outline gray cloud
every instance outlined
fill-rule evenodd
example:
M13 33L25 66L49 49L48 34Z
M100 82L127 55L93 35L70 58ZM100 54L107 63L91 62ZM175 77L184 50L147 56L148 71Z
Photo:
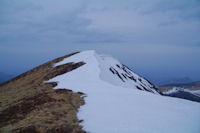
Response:
M15 71L20 70L21 72L28 69L32 66L42 63L45 59L52 58L71 52L79 50L94 49L102 53L110 54L118 58L123 62L137 69L138 71L147 75L163 73L163 69L172 71L164 74L171 74L172 76L178 74L182 75L187 67L193 70L192 74L185 73L185 76L192 76L196 79L200 77L194 74L199 72L200 63L194 59L200 58L200 37L199 39L200 30L200 0L150 0L127 0L123 1L119 0L100 1L92 0L57 0L59 1L51 0L36 1L34 0L0 0L0 59L4 61L0 71L5 71L10 68L11 62L21 62L25 66L18 65ZM175 70L180 72L174 73Z
M32 1L28 1L18 2L20 1L9 2L3 1L2 8L2 14L0 23L1 29L0 37L2 45L23 44L31 44L35 43L35 45L39 45L52 44L56 45L61 44L59 45L70 43L87 43L104 42L104 41L108 42L118 40L118 39L113 40L113 36L108 34L96 31L86 28L91 24L91 20L84 17L83 14L84 11L87 7L87 3L78 1L76 2L59 1L59 2L50 1L36 2Z
M181 44L189 45L199 43L198 34L200 30L200 23L199 19L200 9L198 5L197 7L197 2L193 1L191 2L187 1L162 1L156 0L158 1L133 1L123 2L109 3L105 2L100 7L99 3L94 2L93 6L88 12L87 17L93 20L91 26L93 28L113 33L117 32L121 34L121 37L124 41L137 44L151 43L160 45L162 43L174 45ZM197 19L189 19L189 17L195 18ZM99 10L93 10L97 8ZM191 42L192 39L195 42ZM181 39L185 38L184 41Z

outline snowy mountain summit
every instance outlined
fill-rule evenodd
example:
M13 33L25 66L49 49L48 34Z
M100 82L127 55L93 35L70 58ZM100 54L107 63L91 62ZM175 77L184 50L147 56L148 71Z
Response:
M81 92L85 94L85 104L79 109L78 116L79 120L84 120L81 124L86 132L97 133L162 133L200 133L200 104L198 103L176 98L161 96L153 84L144 78L136 74L127 67L111 57L97 54L95 51L91 50L77 53L55 64L54 67L62 66L68 63L74 63L83 62L83 65L71 71L58 76L47 81L48 82L56 82L59 84L53 89L58 89L63 88L70 89L75 92Z
M95 81L101 80L116 86L120 86L129 88L141 90L153 93L158 94L157 90L154 85L142 77L136 74L132 71L126 66L122 64L118 61L115 59L109 56L101 55L97 54L94 50L90 50L88 51L84 51L66 59L54 65L57 66L71 62L76 63L80 62L84 62L85 64L84 71L80 71L79 76L81 75L84 77L78 81L87 82L89 81L87 80L91 80L93 83L95 78L97 80Z

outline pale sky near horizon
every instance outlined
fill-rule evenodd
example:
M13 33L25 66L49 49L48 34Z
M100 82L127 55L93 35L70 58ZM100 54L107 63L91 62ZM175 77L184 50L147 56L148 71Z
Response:
M116 58L128 66L141 75L158 84L163 81L175 78L188 77L194 80L200 80L200 0L105 0L102 1L98 0L0 0L0 57L1 63L0 68L0 72L15 74L19 74L51 59L77 51L92 49L96 50L99 54L108 54Z

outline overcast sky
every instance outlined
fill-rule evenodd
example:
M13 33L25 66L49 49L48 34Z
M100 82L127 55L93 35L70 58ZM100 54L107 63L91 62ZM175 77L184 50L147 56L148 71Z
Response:
M194 80L200 80L200 0L100 0L12 0L0 0L0 57L1 63L0 68L0 72L15 74L19 74L51 59L76 51L91 49L95 50L99 53L111 55L130 67L136 72L158 84L162 81L174 78L185 77L189 77Z

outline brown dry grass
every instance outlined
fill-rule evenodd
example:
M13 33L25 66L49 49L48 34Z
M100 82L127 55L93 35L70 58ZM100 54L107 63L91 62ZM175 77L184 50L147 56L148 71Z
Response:
M78 120L76 115L79 107L84 104L84 100L81 93L75 93L69 90L65 89L53 90L52 88L56 86L57 82L45 83L43 82L59 75L66 73L83 65L84 65L84 62L74 63L68 63L57 67L53 67L54 64L74 54L67 55L46 63L31 70L5 83L0 85L0 133L3 132L34 132L38 133L53 132L59 133L60 132L70 132L68 133L77 132L82 132L82 128L79 124L81 120Z
M165 92L172 89L174 87L168 86L164 86L166 87L161 87L157 88L162 92Z

